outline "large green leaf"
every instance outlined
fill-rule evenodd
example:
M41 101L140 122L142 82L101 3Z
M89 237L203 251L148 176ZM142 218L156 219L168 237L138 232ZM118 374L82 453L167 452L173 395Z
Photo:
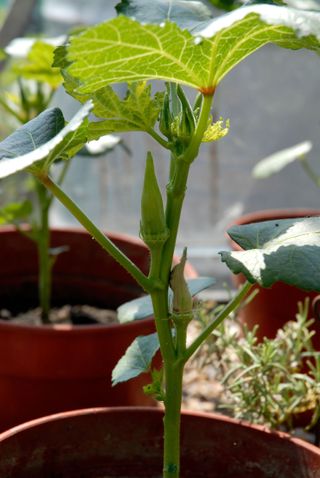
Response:
M119 383L127 381L149 370L152 359L160 347L157 333L155 333L150 335L137 337L127 349L124 356L118 362L112 373L112 384L115 385Z
M61 110L57 108L53 108L45 111L35 118L20 128L0 143L0 179L35 165L47 168L55 159L60 158L65 159L73 155L86 143L87 137L87 128L85 121L92 108L92 104L88 102L77 113L66 126Z
M162 25L142 24L123 16L91 28L72 38L67 49L67 60L72 63L67 67L67 73L79 80L81 84L78 88L78 93L93 93L111 83L158 79L182 83L206 92L213 90L226 74L246 57L267 43L272 42L284 47L293 49L306 48L320 52L320 13L293 9L271 5L253 5L236 10L205 23L205 27L199 28L196 38L186 30L181 30L176 24L168 22Z
M117 310L118 318L119 322L122 323L128 322L134 320L138 320L153 316L153 308L152 304L151 297L148 295L133 300L121 305ZM198 277L200 278L191 279L187 280L187 284L190 292L193 297L200 292L210 287L215 283L215 279L208 277ZM168 296L169 304L172 300L173 295L171 290L169 290Z
M191 30L199 24L212 19L212 13L201 1L179 0L152 0L152 8L150 8L150 0L122 0L116 7L117 12L136 19L141 22L159 24L165 21L171 21L177 24L182 29L186 29Z
M99 118L108 118L103 121L91 123L89 127L89 131L90 139L95 139L103 135L115 132L138 131L148 131L153 128L161 109L163 101L163 93L156 93L154 97L151 96L151 85L148 85L144 82L129 84L126 97L122 100L113 89L109 86L97 92L92 98L94 105L93 113Z
M250 282L256 282L266 288L279 281L307 290L320 291L320 217L310 217L306 218L277 220L232 227L228 232L231 238L246 250L235 252L221 252L222 260L235 273L243 273Z
M267 178L281 170L289 164L299 159L303 159L307 153L311 152L312 144L309 140L294 146L277 152L272 155L265 158L257 163L253 170L253 176L260 179Z

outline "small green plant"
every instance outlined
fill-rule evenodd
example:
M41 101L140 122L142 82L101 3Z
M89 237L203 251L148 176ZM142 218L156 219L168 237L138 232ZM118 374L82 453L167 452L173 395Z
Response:
M176 478L180 477L180 414L184 365L212 333L247 295L253 282L267 287L280 280L308 289L320 290L319 276L309 269L319 265L319 218L282 221L233 228L229 233L246 250L242 252L221 252L222 259L235 272L243 272L249 280L189 346L186 341L188 327L194 316L192 295L213 283L210 278L198 278L187 284L184 279L185 251L179 265L172 269L172 262L188 178L193 163L198 157L202 142L215 141L225 136L229 125L220 121L213 123L211 111L214 94L223 78L242 60L270 41L285 48L307 48L320 52L320 13L270 5L255 5L236 10L225 16L214 18L201 2L169 1L149 2L145 0L125 0L117 6L119 17L71 36L67 44L56 49L55 66L61 68L65 89L84 105L67 125L60 109L47 110L15 132L0 144L0 178L25 169L31 174L78 219L96 241L132 275L149 296L124 305L119 310L119 318L123 321L154 315L157 333L150 336L136 338L116 367L113 374L114 385L134 377L149 369L153 356L160 347L163 363L162 371L153 372L153 382L146 390L164 402L164 443L163 478ZM150 273L146 276L103 233L50 176L50 166L57 160L68 161L86 142L112 132L145 131L168 152L168 179L164 198L157 177L153 154L147 152L141 203L140 235L150 249ZM128 83L128 92L123 99L111 88L113 83ZM160 80L166 83L161 92L153 93L148 80ZM186 92L187 86L195 93L190 99ZM88 121L90 110L97 120ZM27 131L29 141L25 141Z
M303 304L299 303L296 318L286 323L284 327L278 330L277 336L273 339L264 338L263 342L259 342L256 333L259 325L250 330L234 318L225 322L215 329L196 359L197 368L202 368L213 364L217 367L215 379L224 386L219 403L219 407L237 418L279 429L284 428L288 431L292 430L299 414L310 411L310 415L308 428L314 427L320 417L320 353L315 350L311 339L315 332L310 330L314 319L308 319L309 298ZM205 309L200 309L199 321L203 329L211 320L212 313Z
M63 40L59 37L51 40L25 39L16 39L6 48L6 67L0 78L1 82L0 95L0 107L3 111L8 125L14 129L16 125L26 124L42 112L47 109L63 79L59 68L52 67L55 47ZM52 268L58 255L68 249L68 245L52 248L50 246L50 237L49 216L54 197L37 179L31 176L19 183L19 195L24 199L7 203L0 208L0 224L12 224L24 235L36 243L39 265L39 275L38 280L39 302L43 323L50 323L51 291ZM61 185L72 162L66 161L56 169L52 168L51 174L56 178L57 184ZM114 137L114 142L109 134L109 142L104 137L104 144L100 141L101 148L98 154L111 150L117 143L118 139ZM87 154L90 153L90 145L86 145ZM29 228L21 227L21 223L28 224Z
M15 129L16 125L26 124L46 109L50 103L56 90L62 83L62 77L58 68L52 68L53 57L55 46L40 40L29 40L17 39L8 48L9 53L6 60L6 67L1 76L0 106L4 113L8 124ZM50 249L49 213L53 198L46 188L33 178L31 180L21 182L24 192L20 196L29 197L18 202L8 203L0 208L0 224L13 224L23 234L35 242L37 247L39 262L39 301L42 313L42 319L45 324L49 322L50 297L51 293L51 271L56 255L64 250L63 248ZM69 166L66 162L58 180L59 184L63 179ZM30 223L31 229L26 229L20 227L21 221ZM19 54L18 58L15 54L16 50Z

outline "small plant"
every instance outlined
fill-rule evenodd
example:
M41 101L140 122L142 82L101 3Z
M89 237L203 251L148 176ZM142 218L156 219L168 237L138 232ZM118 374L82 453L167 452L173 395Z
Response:
M258 341L256 334L258 325L251 330L234 319L225 322L215 329L202 350L195 358L198 369L215 364L216 370L214 379L223 385L218 407L230 413L236 418L247 420L253 423L262 424L278 429L284 428L289 431L293 429L298 415L309 410L310 414L308 428L312 428L320 418L320 353L315 350L311 339L314 333L310 328L315 319L308 319L309 298L303 304L299 303L296 319L286 323L284 327L278 330L277 336L273 339L264 338L262 342ZM210 321L212 313L204 308L199 311L199 322L204 329Z
M63 40L59 37L51 40L23 39L16 39L6 49L7 54L6 67L0 78L2 83L0 91L0 108L4 111L7 122L11 127L27 123L47 109L56 91L63 81L59 68L52 67L55 47ZM68 245L63 245L54 248L50 247L50 239L49 216L54 197L37 179L32 176L25 180L20 182L19 195L23 200L6 203L0 209L0 224L12 224L25 236L36 243L39 265L38 289L42 323L50 323L51 291L52 268L58 255L68 250ZM57 184L61 185L69 169L71 162L66 160L56 168L52 168L51 174L56 178ZM109 135L100 141L100 154L112 149L118 142L118 138L113 137L114 142ZM87 153L90 154L90 145L86 145ZM21 223L28 224L29 228L21 227Z
M201 2L174 1L149 3L144 0L125 0L117 6L119 17L71 36L68 43L56 50L55 67L61 67L66 90L85 105L67 125L59 109L47 110L0 143L0 176L4 177L24 169L30 173L78 219L96 241L124 267L150 296L125 305L119 309L120 321L154 315L157 333L150 336L137 338L114 370L113 384L127 380L149 369L152 358L160 346L163 363L163 371L153 371L153 381L146 391L164 402L164 449L163 478L176 478L180 476L180 414L183 371L186 363L211 334L240 303L255 281L266 287L279 280L310 289L320 290L319 276L309 270L319 264L319 217L234 228L229 233L247 250L238 253L222 252L222 259L235 272L242 272L250 279L189 346L186 341L188 326L194 316L192 295L213 283L207 278L196 279L189 285L184 280L185 250L180 263L172 269L172 262L189 173L199 153L201 142L218 140L226 135L229 126L221 120L213 124L211 111L214 94L223 78L243 59L267 43L272 42L287 48L307 48L320 52L320 14L273 5L255 5L241 8L221 17L214 18ZM168 181L164 199L157 178L153 155L147 151L141 202L140 235L149 248L151 260L149 274L145 276L97 227L52 178L49 173L51 166L57 159L67 161L89 140L96 139L109 132L142 131L147 133L168 152ZM127 96L121 99L109 85L128 82ZM155 95L147 80L163 80L167 85ZM97 121L88 121L90 110L97 116ZM189 99L185 87L190 87L195 94ZM26 131L30 140L26 142Z

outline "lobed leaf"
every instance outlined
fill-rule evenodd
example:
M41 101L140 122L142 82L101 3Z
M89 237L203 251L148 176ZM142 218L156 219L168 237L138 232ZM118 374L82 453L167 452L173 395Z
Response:
M112 384L113 386L119 383L127 381L149 370L152 359L160 347L157 333L154 333L147 336L140 336L136 338L128 348L117 364L112 373Z
M307 290L320 291L320 217L309 217L307 218L275 220L239 226L233 226L228 232L231 238L242 247L245 251L233 252L221 252L222 261L236 274L243 273L250 282L256 282L265 287L269 287L279 281Z
M225 75L246 57L266 44L272 42L282 47L293 49L306 48L320 52L320 13L270 5L253 5L238 9L199 25L195 37L188 30L181 30L176 24L169 22L161 25L149 24L141 24L129 18L122 16L88 29L77 36L72 37L67 52L66 72L80 82L76 94L92 94L112 83L140 81L158 79L181 83L206 92L213 91Z
M61 158L65 159L73 155L86 143L87 137L87 128L85 121L92 107L92 103L88 102L77 113L66 126L64 118L60 109L56 108L48 109L35 118L24 125L0 143L0 179L42 162L47 167L56 159Z
M89 127L89 133L90 139L95 139L103 135L115 132L138 131L148 131L153 128L158 117L163 103L163 93L156 93L154 97L151 96L151 85L147 85L144 81L138 83L134 83L128 86L128 90L125 98L121 99L113 89L109 86L106 87L94 94L92 98L94 104L93 113L99 118L108 118L103 121L92 122Z

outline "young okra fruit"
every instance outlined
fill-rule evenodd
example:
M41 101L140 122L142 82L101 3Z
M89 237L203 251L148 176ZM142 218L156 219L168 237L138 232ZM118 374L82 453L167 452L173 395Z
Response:
M185 251L180 264L172 272L172 262L189 173L193 162L198 156L202 142L215 141L226 135L229 126L221 120L213 124L211 112L214 94L223 78L242 60L270 41L284 48L307 48L320 53L320 13L267 4L247 6L217 18L202 2L169 1L156 0L151 4L145 0L123 0L117 7L118 17L70 36L67 44L56 49L55 66L61 68L66 91L85 105L74 119L53 133L48 124L57 112L42 115L42 136L37 129L32 129L37 149L23 145L10 156L3 154L0 163L0 177L26 168L74 215L98 243L130 273L149 295L119 308L119 321L125 321L154 315L157 333L147 337L138 337L114 370L113 384L127 380L148 369L155 353L160 348L163 366L161 371L153 371L153 382L146 390L164 403L164 437L163 478L176 478L180 477L180 414L184 365L213 331L241 302L255 282L267 287L279 280L310 290L320 290L319 218L309 218L293 221L278 221L232 229L229 234L244 248L243 252L222 252L222 260L236 273L243 272L249 280L189 346L186 341L188 325L193 316L191 296L214 283L210 278L198 278L186 284L183 274L186 257ZM144 131L168 152L170 164L164 201L159 187L151 154L147 154L142 200L140 233L150 250L150 270L148 276L140 270L112 243L49 175L49 165L59 158L67 161L87 141L107 134L128 131ZM110 86L116 83L128 83L127 95L121 99ZM164 91L153 95L149 80L165 81ZM192 105L187 97L184 86L191 87L198 94ZM143 360L137 361L137 350L143 354ZM97 119L87 119L91 110ZM286 266L290 256L290 269Z

